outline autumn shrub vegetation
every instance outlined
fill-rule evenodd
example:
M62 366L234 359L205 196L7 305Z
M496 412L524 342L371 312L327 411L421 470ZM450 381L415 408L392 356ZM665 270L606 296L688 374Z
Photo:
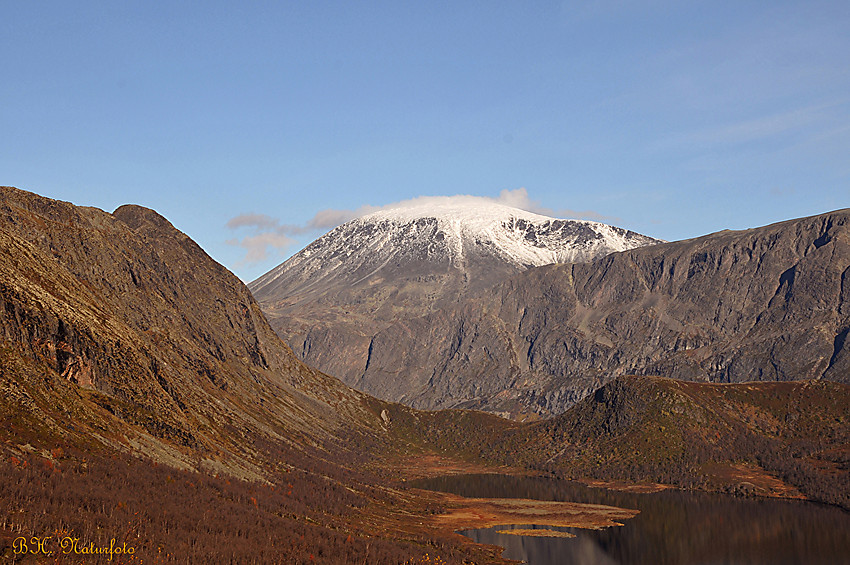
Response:
M38 454L14 455L4 452L0 461L0 555L12 562L35 562L44 555L15 555L15 538L52 537L44 546L52 550L57 563L78 563L82 556L71 551L63 556L58 542L65 537L79 538L78 548L120 546L133 549L132 555L85 555L84 563L201 563L270 564L357 563L380 564L416 563L429 551L425 545L373 537L358 527L352 518L369 503L365 497L318 474L296 471L281 476L278 485L254 483L181 470L120 454L100 457L61 449L46 457ZM445 548L444 563L462 563L461 550Z

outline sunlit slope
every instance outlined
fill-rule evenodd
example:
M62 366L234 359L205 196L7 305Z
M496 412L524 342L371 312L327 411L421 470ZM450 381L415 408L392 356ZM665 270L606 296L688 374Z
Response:
M137 206L123 206L112 214L44 198L8 187L0 193L0 295L4 308L1 326L5 346L54 371L64 382L55 389L97 404L120 421L136 427L142 436L161 439L180 446L208 465L240 466L266 463L262 451L244 438L261 436L281 445L344 448L339 438L349 433L354 435L378 426L378 418L363 407L362 395L299 362L271 329L244 284L154 211ZM24 381L8 386L25 386Z
M688 487L741 491L764 495L794 495L787 487L801 491L806 497L850 507L850 385L823 381L775 383L715 384L686 382L656 377L620 377L556 418L509 431L488 447L505 461L514 460L563 475L579 478L615 479L633 482L659 482ZM785 486L769 479L780 479Z

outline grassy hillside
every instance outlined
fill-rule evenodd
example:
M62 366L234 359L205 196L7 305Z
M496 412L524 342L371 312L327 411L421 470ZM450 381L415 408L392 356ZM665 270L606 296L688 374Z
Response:
M525 425L476 411L417 412L402 406L384 404L391 419L388 427L406 451L461 458L471 463L508 467L514 472L538 472L566 478L612 482L616 484L656 483L749 496L774 496L818 500L850 509L850 385L824 381L723 384L697 383L657 377L628 376L610 382L559 417Z
M820 381L785 383L710 384L679 381L655 377L622 377L604 387L561 416L505 433L498 456L568 477L662 482L680 486L763 495L794 495L792 486L809 498L850 508L850 385Z

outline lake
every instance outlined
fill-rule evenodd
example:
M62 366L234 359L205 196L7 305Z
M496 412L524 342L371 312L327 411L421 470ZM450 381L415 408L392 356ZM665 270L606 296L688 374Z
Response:
M669 490L648 494L627 493L587 487L579 483L535 477L517 477L502 475L462 475L413 481L413 486L471 497L494 498L517 498L594 503L641 510L639 514L621 526L598 531L569 528L548 528L573 533L576 538L549 538L499 534L497 530L534 528L526 523L460 532L478 542L506 547L503 557L525 561L531 565L638 565L829 565L850 564L850 513L835 507L805 502L770 499L746 499L714 494Z

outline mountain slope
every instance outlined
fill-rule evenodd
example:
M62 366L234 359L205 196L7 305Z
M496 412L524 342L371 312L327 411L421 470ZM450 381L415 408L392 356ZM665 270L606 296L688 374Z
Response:
M590 263L543 266L520 273L490 290L467 297L463 303L390 326L371 339L367 371L357 385L362 390L425 408L464 406L520 414L556 414L619 374L653 374L682 379L726 382L816 379L822 378L846 382L850 379L850 344L846 338L850 322L850 211L845 210L738 232L726 231L691 240L654 245L605 256Z
M365 562L387 564L418 561L428 553L458 565L463 561L498 562L487 549L464 548L423 517L434 505L431 499L383 486L374 469L383 457L417 447L388 431L384 404L300 363L271 329L246 286L156 212L137 206L123 206L111 214L0 186L0 557L14 561L21 558L12 540L51 535L49 549L57 551L61 536L78 537L83 545L100 548L124 542L136 550L135 559L158 563L219 562L334 563ZM92 557L92 564L113 561L112 555Z
M658 242L650 238L629 231L594 222L554 219L473 197L446 197L429 199L412 206L379 211L339 226L249 285L275 329L304 361L351 384L358 384L366 368L371 337L394 322L414 318L453 304L468 293L482 290L530 267L559 262L586 261L609 253Z
M564 429L559 419L551 427L526 425L471 411L424 413L368 397L300 363L267 326L245 286L155 212L137 206L121 207L113 215L6 188L0 189L0 547L2 557L17 560L13 539L43 535L78 536L87 546L108 547L112 540L132 546L138 559L169 564L191 561L372 563L499 562L492 548L464 547L433 515L458 502L383 484L381 478L410 476L403 471L381 469L395 457L458 456L537 467L572 461L551 456L574 450L583 438ZM803 441L814 436L821 445L843 440L845 393L823 386L824 395L798 391L782 397L789 406L799 397L799 411L829 425L799 425ZM841 466L843 455L808 450L823 465ZM607 401L601 421L635 406ZM638 387L624 396L637 399L646 389ZM651 426L652 419L629 418ZM601 420L590 415L591 429ZM105 555L91 562L113 561Z
M402 431L416 429L438 453L458 453L475 460L541 472L552 476L590 481L619 488L641 484L650 492L658 482L683 488L786 498L808 498L850 508L850 385L827 381L740 383L697 383L652 376L627 375L615 378L556 417L529 423L511 422L474 411L449 410L434 412L405 411L397 404L389 409L393 425Z
M4 315L0 320L4 344L49 367L85 394L90 391L122 420L139 428L143 435L173 442L202 454L201 465L242 465L254 459L251 447L242 440L240 429L247 429L288 444L296 437L310 438L311 442L337 442L338 431L375 417L362 408L361 395L299 362L269 327L256 302L241 282L155 212L138 206L123 206L111 214L92 208L83 208L5 187L0 192L0 302Z
M507 433L498 448L507 459L513 447L523 443L522 456L541 461L546 468L574 476L633 481L654 481L754 495L797 496L796 487L811 498L850 508L850 385L819 381L787 383L753 383L729 385L685 382L655 377L619 377L557 418Z

